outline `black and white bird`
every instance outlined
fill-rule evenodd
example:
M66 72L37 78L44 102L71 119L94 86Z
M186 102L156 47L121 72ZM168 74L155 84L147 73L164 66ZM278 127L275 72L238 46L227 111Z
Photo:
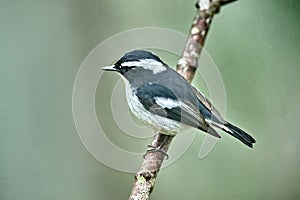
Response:
M126 87L127 101L132 113L155 130L167 135L174 135L188 126L196 128L214 136L220 138L220 135L216 132L214 128L218 128L226 132L239 140L246 145L252 148L255 139L239 128L224 120L224 119L218 111L204 95L191 85L188 81L162 61L159 57L150 52L142 50L136 50L128 52L124 55L114 64L101 69L108 71L116 71L123 77Z

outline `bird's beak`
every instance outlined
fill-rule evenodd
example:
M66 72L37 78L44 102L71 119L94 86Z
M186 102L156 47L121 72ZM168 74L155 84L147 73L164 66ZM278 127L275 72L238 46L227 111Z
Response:
M101 68L101 70L110 71L117 71L117 69L113 67L115 67L115 65L109 65L111 66L106 66Z

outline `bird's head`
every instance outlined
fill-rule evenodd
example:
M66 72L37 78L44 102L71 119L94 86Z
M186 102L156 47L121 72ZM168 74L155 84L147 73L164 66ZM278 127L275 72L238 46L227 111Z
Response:
M152 77L167 70L167 66L159 57L148 51L140 50L135 50L127 53L117 60L116 63L110 66L103 67L102 69L106 71L114 71L118 72L126 78L130 83L135 81L136 80L145 80L150 78L148 77Z

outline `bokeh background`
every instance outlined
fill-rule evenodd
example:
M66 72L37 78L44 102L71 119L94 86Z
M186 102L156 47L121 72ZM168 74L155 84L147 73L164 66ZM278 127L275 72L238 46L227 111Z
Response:
M87 54L102 41L114 34L133 28L154 26L172 29L183 33L187 33L196 10L194 6L195 0L108 1L100 0L9 1L1 0L0 7L0 200L29 199L33 200L44 199L71 200L127 199L134 179L132 174L116 171L104 165L91 156L81 143L75 128L72 113L72 91L76 73ZM300 95L299 91L300 81L300 38L300 2L296 0L274 1L241 0L223 8L214 19L206 41L206 49L220 70L225 86L227 98L227 109L226 118L250 132L258 142L251 151L225 134L209 156L201 160L197 158L199 147L205 134L198 134L191 146L179 160L161 171L150 199L300 199L300 154L299 148L300 140L299 129ZM139 145L139 150L143 151L144 147L150 140L137 144L124 136L118 137L110 136L112 141L132 151L132 146ZM118 76L108 75L114 82Z

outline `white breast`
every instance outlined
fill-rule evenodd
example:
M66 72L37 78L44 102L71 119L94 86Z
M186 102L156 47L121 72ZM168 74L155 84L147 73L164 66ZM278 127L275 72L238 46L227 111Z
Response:
M184 125L180 123L173 120L156 115L152 114L144 108L144 107L139 101L137 96L133 94L131 89L127 85L126 87L126 91L127 101L132 113L144 123L147 125L150 125L150 128L163 133L167 135L174 135L185 127Z

